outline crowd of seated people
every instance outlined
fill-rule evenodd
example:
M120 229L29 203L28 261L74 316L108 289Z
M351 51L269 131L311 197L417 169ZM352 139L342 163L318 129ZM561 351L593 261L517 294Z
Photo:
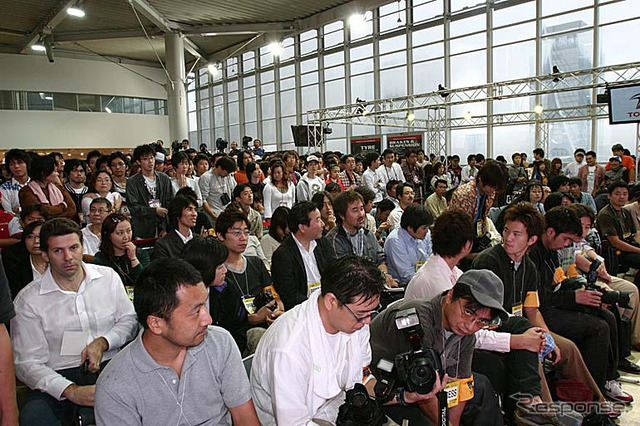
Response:
M378 362L412 350L397 326L397 315L414 312L419 320L421 345L435 350L443 364L429 392L416 392L399 379L381 410L390 419L428 425L438 423L438 393L455 391L459 397L448 405L451 425L562 424L562 413L542 409L558 401L593 404L571 405L592 424L611 424L634 400L621 386L619 371L640 375L640 367L629 359L633 349L640 350L640 186L635 185L635 159L618 143L606 165L597 163L596 153L578 147L568 165L536 148L529 164L526 153L512 153L512 163L471 153L463 166L459 156L427 156L419 149L348 154L337 152L265 152L259 139L250 148L232 144L226 152L197 151L184 142L169 152L158 142L137 146L130 152L88 153L86 160L17 149L6 151L0 197L5 225L0 236L0 416L3 424L20 425L73 424L79 415L101 424L205 424L270 425L335 424L345 391L362 382L373 396L373 383L399 371L384 372ZM27 388L19 411L16 402L15 380ZM619 303L603 302L605 292L620 291ZM254 357L249 377L242 366L242 357ZM210 401L208 411L193 401Z

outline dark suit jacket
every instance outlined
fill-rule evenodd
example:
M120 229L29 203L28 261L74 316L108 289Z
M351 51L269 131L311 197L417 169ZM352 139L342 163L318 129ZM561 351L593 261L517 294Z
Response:
M287 311L307 299L307 279L306 270L299 249L292 237L288 235L273 254L271 264L271 273L275 288L280 297ZM327 239L323 237L315 241L318 243L314 250L314 254L320 273L333 262L333 253Z
M156 209L148 205L152 197L145 184L144 178L141 173L138 173L128 179L126 190L127 205L131 213L131 223L134 238L152 238L156 236L156 228L166 230L168 225L167 218L161 218L156 215ZM170 201L174 196L170 178L166 174L155 172L156 176L156 195L162 207L167 208Z
M152 260L155 260L163 258L180 258L184 249L185 244L184 244L182 239L177 234L175 230L171 229L166 235L158 239L154 246Z
M14 299L23 288L33 280L33 273L30 262L30 256L23 242L22 241L4 249L2 252L2 260L13 299Z

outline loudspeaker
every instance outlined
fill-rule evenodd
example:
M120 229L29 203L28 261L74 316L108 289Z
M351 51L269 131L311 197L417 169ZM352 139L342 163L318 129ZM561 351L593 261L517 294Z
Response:
M322 132L321 126L295 125L291 125L291 128L294 139L294 145L297 147L307 147L311 145L315 145L317 141L321 140Z

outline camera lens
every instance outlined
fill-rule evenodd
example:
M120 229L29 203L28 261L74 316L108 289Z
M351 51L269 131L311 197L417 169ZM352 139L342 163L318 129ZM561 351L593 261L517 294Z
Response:
M434 375L434 371L432 367L424 360L419 360L409 370L410 381L418 387L428 387L432 384Z
M361 393L357 393L353 395L351 402L353 406L358 407L364 407L368 399L368 396Z

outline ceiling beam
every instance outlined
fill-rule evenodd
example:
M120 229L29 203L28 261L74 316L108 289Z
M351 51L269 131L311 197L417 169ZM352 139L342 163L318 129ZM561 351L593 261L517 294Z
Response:
M144 33L142 29L138 28L132 29L116 30L94 31L73 32L59 33L54 33L54 41L62 43L67 42L86 41L112 39L138 37L144 37ZM152 28L147 28L147 34L151 37L164 34L163 32L154 27Z
M145 0L129 0L132 5L150 21L164 32L174 32L181 31L182 29L181 25L170 21ZM207 55L192 41L188 37L184 37L184 43L185 49L192 55L196 57L203 57Z
M270 22L251 24L208 25L184 27L182 32L186 35L197 35L201 36L208 35L233 35L252 34L268 32L272 33L283 32L287 32L295 29L295 22L292 21L288 22Z
M25 38L20 45L20 53L25 53L38 39L44 30L51 31L67 17L66 9L74 4L76 0L62 0L55 7L51 9L47 15L37 26L33 28Z
M0 34L10 35L13 36L24 37L30 34L26 31L22 31L4 28L0 28Z

